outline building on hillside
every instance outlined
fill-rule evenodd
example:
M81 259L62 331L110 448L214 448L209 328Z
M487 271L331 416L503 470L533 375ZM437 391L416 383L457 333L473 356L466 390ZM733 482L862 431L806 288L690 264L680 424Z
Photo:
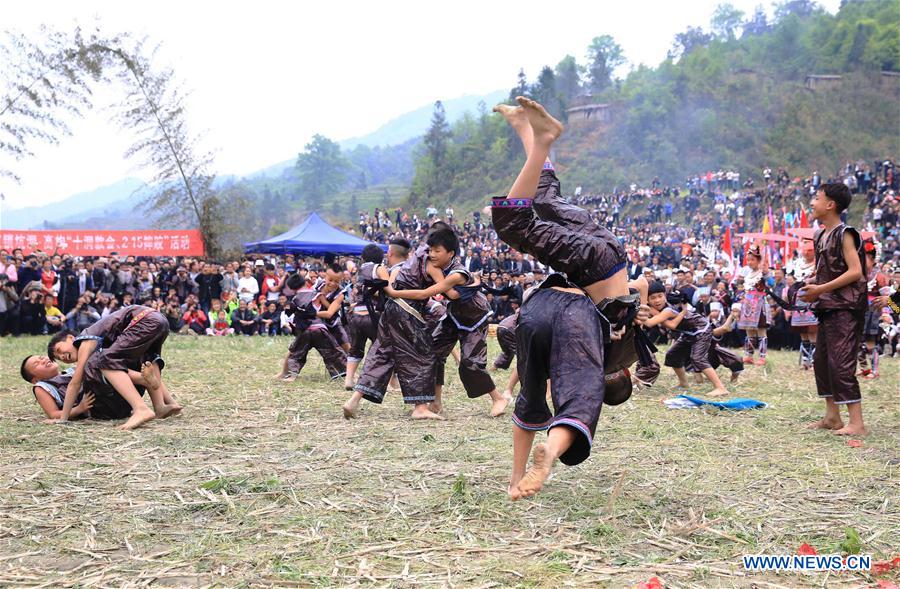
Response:
M900 92L900 72L892 71L880 71L880 81L881 87L888 90L892 90L896 92Z
M589 123L593 124L608 123L611 119L610 104L586 104L584 105L571 107L566 110L568 123L573 124Z
M842 79L842 75L807 75L805 81L805 87L812 90L821 89L835 86L841 83Z

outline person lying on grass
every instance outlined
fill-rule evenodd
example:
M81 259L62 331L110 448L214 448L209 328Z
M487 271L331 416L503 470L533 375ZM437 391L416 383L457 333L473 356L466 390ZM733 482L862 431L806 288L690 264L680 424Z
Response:
M104 420L125 419L130 417L132 413L131 406L108 384L102 381L96 382L87 378L77 392L71 386L75 369L61 370L59 365L47 356L29 355L22 362L20 372L23 379L31 384L34 397L49 420L55 421L60 419L64 402L68 394L75 397L70 417L99 419ZM128 369L128 375L140 396L148 389L158 389L161 384L156 375L159 370L152 370L147 362L140 372ZM95 359L87 361L91 364L90 375L95 373L93 364L99 361L103 351L97 351Z

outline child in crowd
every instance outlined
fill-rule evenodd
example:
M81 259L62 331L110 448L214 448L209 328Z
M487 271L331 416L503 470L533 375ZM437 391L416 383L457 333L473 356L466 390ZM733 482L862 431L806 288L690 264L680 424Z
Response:
M259 335L276 336L279 332L281 312L278 310L276 301L272 301L266 305L265 310L259 316Z
M768 272L767 268L762 264L762 256L758 246L754 246L749 249L746 258L748 264L740 269L740 274L743 278L746 289L742 302L741 315L737 327L746 331L744 364L751 364L764 365L766 361L768 343L767 336L767 329L771 323L770 308L766 301L765 282ZM758 350L760 359L754 363L754 354Z
M795 309L791 310L790 322L792 330L799 333L801 339L800 348L800 367L806 371L812 368L815 349L815 343L818 326L818 320L807 303L797 300L795 295ZM801 259L794 265L793 278L797 285L796 289L800 289L800 284L810 279L815 269L815 254L813 245L811 240L804 240L800 245ZM791 299L789 286L788 299Z
M221 309L217 311L210 310L213 321L211 327L207 328L207 335L214 336L223 336L232 334L234 331L229 325L228 318L225 310Z

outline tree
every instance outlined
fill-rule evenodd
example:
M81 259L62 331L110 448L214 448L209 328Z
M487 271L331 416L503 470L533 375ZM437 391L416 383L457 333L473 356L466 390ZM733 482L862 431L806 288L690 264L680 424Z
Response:
M199 147L200 137L189 130L184 103L184 94L171 68L159 68L153 63L157 48L147 48L145 40L135 40L126 34L104 38L97 30L85 35L79 27L70 33L44 27L38 44L22 35L7 34L9 42L2 51L6 81L6 95L0 102L0 152L17 160L31 156L30 145L33 141L58 142L60 136L70 132L63 115L80 117L91 105L90 82L119 83L125 94L113 113L113 119L136 134L137 140L126 152L126 157L138 157L143 165L154 172L155 191L143 204L169 223L198 225L210 254L216 255L219 247L218 234L222 232L213 183L216 175L211 171L212 155ZM4 170L0 175L16 178L14 171Z
M230 256L240 256L242 252L242 244L255 239L268 225L259 217L249 217L247 213L252 209L254 201L257 197L245 183L226 185L216 191L215 196L203 202L208 209L209 223L215 228L218 248L214 255L226 254ZM283 210L276 211L283 216Z
M558 118L562 116L562 110L560 97L557 88L557 84L556 77L553 70L548 66L544 66L541 71L537 81L532 89L532 95L534 99L543 105L550 114Z
M676 34L672 49L669 50L668 55L669 59L677 59L686 55L699 48L705 47L709 45L713 38L712 34L707 33L700 27L689 27L686 31Z
M154 69L150 60L157 50L144 51L143 42L139 42L131 52L119 47L103 46L103 50L117 57L125 67L115 71L116 75L126 89L126 94L116 118L123 127L133 129L140 139L126 151L126 157L141 157L145 166L156 171L151 183L159 187L144 203L169 221L189 223L193 220L197 222L210 255L217 256L221 245L220 236L230 231L230 227L224 224L225 217L217 208L223 201L217 197L213 185L216 176L211 170L213 154L200 148L200 136L191 133L184 117L185 110L184 102L185 94L170 68Z
M449 126L447 122L445 110L441 101L436 100L430 127L424 138L424 144L427 156L431 165L431 175L427 182L427 188L429 192L434 193L443 192L446 188L446 184L449 179L449 170L446 169L447 163L448 146L451 135Z
M752 16L743 25L742 33L744 36L751 35L757 36L767 33L771 28L768 23L766 13L764 7L761 5L757 5Z
M520 69L517 75L517 84L510 92L510 101L513 101L518 96L524 96L528 95L529 87L524 69Z
M351 193L350 198L348 202L347 211L347 217L354 219L359 212L358 203L358 199L355 191Z
M479 100L477 106L478 120L481 132L484 133L489 117L489 111L487 106L484 100Z
M574 98L580 94L581 90L581 73L583 68L577 64L576 60L572 55L567 55L558 63L555 69L556 81L556 86L564 102L568 104Z
M725 40L733 40L737 36L737 32L742 25L744 12L736 8L731 4L726 2L718 5L715 9L710 22L710 27L713 33L719 38Z
M345 186L350 163L342 154L338 144L320 134L316 134L305 147L305 151L299 154L295 166L300 182L300 188L310 208L315 209L320 206L324 198L332 196Z
M588 49L588 59L589 63L588 70L590 89L592 93L598 94L611 85L615 69L626 63L622 49L610 35L602 35L593 39Z
M822 10L820 6L813 0L786 0L775 5L775 23L780 22L790 15L796 15L802 19Z
M104 73L109 64L105 60L106 55L95 50L100 43L114 43L119 39L101 39L97 30L85 37L79 27L71 34L41 26L40 33L43 43L38 45L23 34L6 33L6 43L0 44L0 71L3 71L4 96L0 102L0 154L18 161L33 156L30 145L35 142L58 143L61 136L70 135L71 131L64 116L79 117L92 106L90 82L105 81ZM18 177L11 165L9 169L0 168L0 175L19 181Z
M359 190L363 190L367 189L368 185L366 174L365 170L358 170L356 174L356 178L354 184L354 189Z

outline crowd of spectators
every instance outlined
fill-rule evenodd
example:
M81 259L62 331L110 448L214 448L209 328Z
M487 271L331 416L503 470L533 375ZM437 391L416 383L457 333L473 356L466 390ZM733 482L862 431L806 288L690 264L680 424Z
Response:
M764 169L758 182L727 169L688 177L683 187L663 186L656 178L644 189L634 185L606 194L589 193L576 186L570 198L590 211L597 222L608 226L623 240L629 252L628 276L656 279L690 293L695 306L703 310L716 302L726 309L742 298L744 285L721 253L722 235L729 228L735 233L760 229L770 210L775 212L776 225L794 226L810 196L823 181L844 181L858 197L865 199L864 228L874 232L881 245L880 268L900 289L900 233L898 229L900 180L890 159L872 163L850 162L826 179L815 171L807 177L792 177L784 168ZM325 259L312 257L253 255L229 261L188 258L111 257L77 259L67 255L0 250L0 334L47 334L63 328L81 330L117 308L136 303L150 306L166 314L173 332L200 335L270 336L291 333L290 319L282 312L292 294L286 286L287 275L302 270L313 284L325 270ZM480 273L497 322L515 312L526 289L540 281L551 270L503 244L480 211L459 219L450 205L442 211L431 205L421 215L400 209L359 213L358 230L365 239L382 243L399 236L417 244L435 219L451 222L460 236L462 262L468 270ZM774 325L769 337L771 348L796 346L783 310L773 306ZM770 284L781 287L789 282L793 259L782 259L782 252L772 250ZM348 283L354 279L354 260L342 258ZM744 249L738 238L733 241L735 263L740 265ZM739 346L743 334L737 330L725 342Z

